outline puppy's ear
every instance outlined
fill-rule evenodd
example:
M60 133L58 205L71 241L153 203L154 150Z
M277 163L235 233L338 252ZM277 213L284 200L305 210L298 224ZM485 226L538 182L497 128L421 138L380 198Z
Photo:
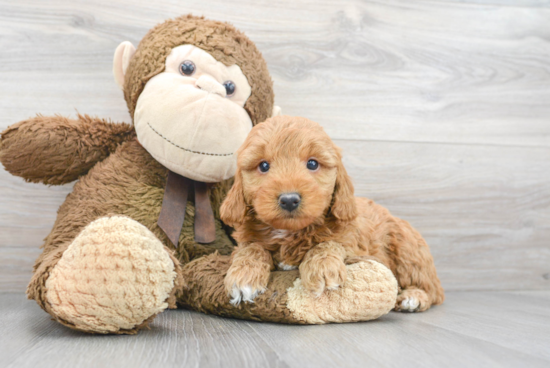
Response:
M331 210L331 214L339 221L351 221L357 217L357 210L354 192L354 188L351 180L341 160L337 167L337 174Z
M235 227L243 222L246 214L246 203L244 197L242 182L242 178L239 168L235 175L234 183L227 195L220 208L220 219L226 224L230 226Z

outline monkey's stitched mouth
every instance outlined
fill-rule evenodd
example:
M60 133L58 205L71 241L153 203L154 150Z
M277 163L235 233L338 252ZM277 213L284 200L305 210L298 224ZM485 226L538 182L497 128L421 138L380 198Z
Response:
M235 153L219 153L221 154L215 153L211 153L196 151L182 147L179 145L173 142L167 138L163 136L163 135L153 128L149 122L147 122L147 124L151 130L157 134L159 136L174 146L184 151L196 154L212 156L231 156Z

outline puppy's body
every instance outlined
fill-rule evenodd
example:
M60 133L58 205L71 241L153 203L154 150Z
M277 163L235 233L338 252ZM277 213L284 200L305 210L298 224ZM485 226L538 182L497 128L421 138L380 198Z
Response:
M222 219L236 228L233 236L240 244L233 253L232 264L224 281L234 303L251 300L265 289L270 271L277 267L284 270L299 268L303 285L314 294L321 294L325 289L339 288L346 280L346 265L367 259L375 259L390 268L398 280L401 291L397 299L396 310L421 311L443 302L444 296L427 243L406 221L393 217L388 210L365 198L354 198L352 184L342 164L340 152L319 125L303 118L279 117L270 119L254 128L238 153L238 166L235 183L221 209ZM298 203L291 209L281 203L281 197L288 193L299 196ZM318 164L315 170L310 169L316 165L310 165L312 160Z

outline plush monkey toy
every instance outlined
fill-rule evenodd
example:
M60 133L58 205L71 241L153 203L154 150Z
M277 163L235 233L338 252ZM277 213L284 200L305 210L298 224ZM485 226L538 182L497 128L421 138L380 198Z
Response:
M266 292L250 304L230 305L223 283L234 244L230 236L231 230L219 220L219 207L230 186L236 167L235 152L253 126L278 113L274 103L272 83L265 61L253 43L243 34L228 24L188 15L167 21L151 29L136 49L130 42L123 42L115 52L113 69L116 80L123 91L134 125L114 123L80 114L76 120L59 116L49 117L40 116L17 123L1 133L0 160L9 172L31 182L59 185L79 179L60 209L53 229L45 240L43 253L37 259L27 294L57 321L69 327L86 332L134 334L164 309L179 306L230 317L290 323L318 323L369 320L385 314L394 306L398 285L389 270L375 261L348 265L348 281L340 290L327 291L317 299L303 290L297 271L273 272Z

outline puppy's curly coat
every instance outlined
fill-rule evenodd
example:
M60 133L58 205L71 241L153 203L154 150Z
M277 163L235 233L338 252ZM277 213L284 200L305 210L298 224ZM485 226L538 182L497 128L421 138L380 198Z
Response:
M341 161L341 151L318 124L305 118L280 116L270 119L254 127L245 142L238 151L238 166L234 184L221 207L221 220L235 228L233 236L239 244L232 254L232 263L225 278L225 286L234 304L244 301L252 302L257 295L265 290L271 272L274 268L287 269L299 268L304 288L319 296L324 290L337 288L346 281L346 265L366 259L375 259L390 268L398 281L400 289L395 309L405 311L426 311L431 305L443 303L444 295L428 246L420 234L405 221L392 216L388 210L365 198L354 197L353 185Z

